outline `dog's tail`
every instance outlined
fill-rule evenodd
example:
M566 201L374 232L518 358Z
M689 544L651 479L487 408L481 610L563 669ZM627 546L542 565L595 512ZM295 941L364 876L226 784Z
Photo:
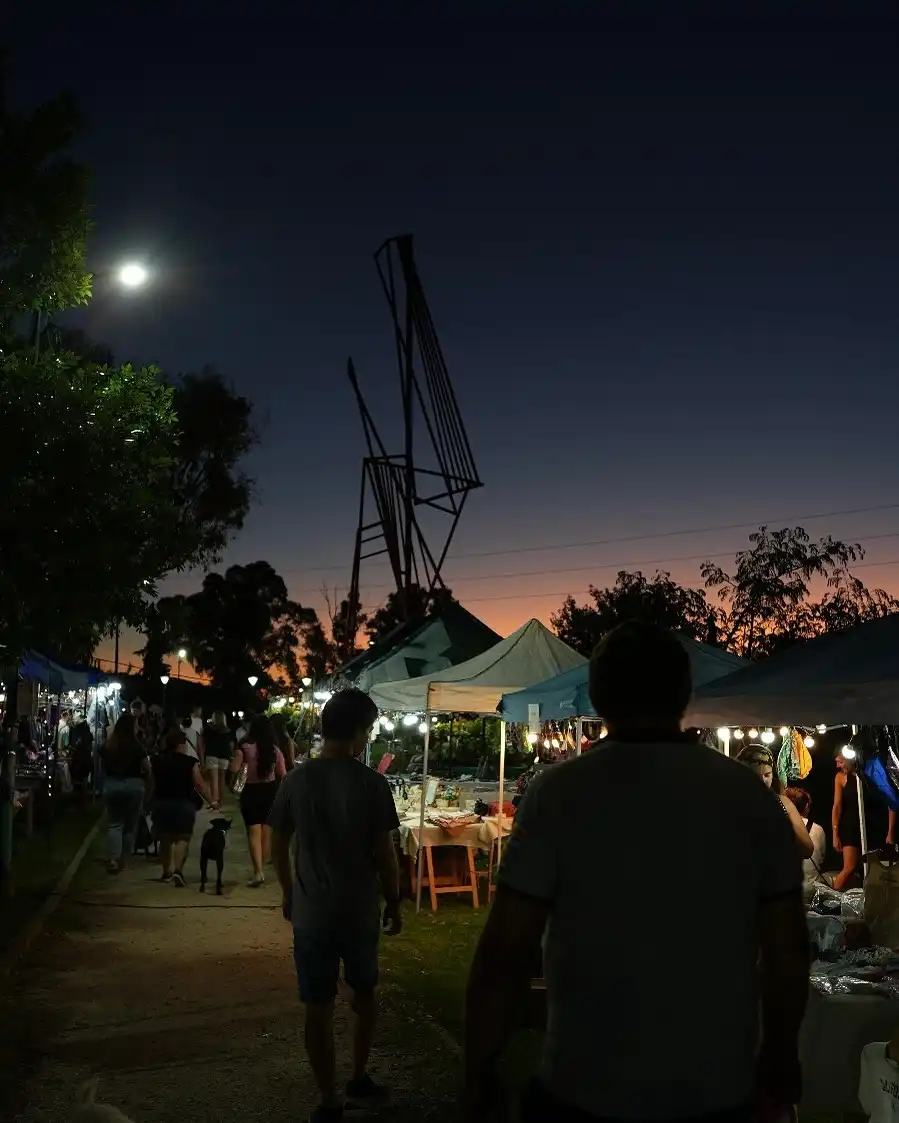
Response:
M99 1087L99 1077L95 1076L84 1082L79 1088L76 1097L76 1102L78 1107L85 1107L95 1104Z

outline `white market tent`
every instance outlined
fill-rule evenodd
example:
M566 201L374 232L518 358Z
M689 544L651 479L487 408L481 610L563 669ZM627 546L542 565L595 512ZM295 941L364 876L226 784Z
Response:
M497 716L496 709L503 694L529 686L586 663L584 658L557 637L538 620L532 619L486 652L463 663L436 673L406 680L375 684L368 693L381 710L425 713L425 723L422 790L419 830L420 838L424 831L431 713L475 713ZM499 821L501 829L504 789L505 747L505 723L501 722L499 793ZM422 859L424 847L418 849L416 909L420 910L422 879Z
M415 678L373 684L368 692L381 710L444 713L464 712L495 715L502 694L529 686L586 663L585 659L556 636L538 620L531 619L516 631L483 653L453 667Z

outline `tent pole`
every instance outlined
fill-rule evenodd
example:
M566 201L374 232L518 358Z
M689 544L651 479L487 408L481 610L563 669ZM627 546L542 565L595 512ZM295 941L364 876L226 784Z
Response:
M867 827L865 813L863 786L862 781L863 777L858 775L858 770L856 770L857 781L856 786L858 804L862 854L864 863L864 857L868 851ZM853 737L858 733L858 726L854 725L851 728Z
M503 827L504 791L506 744L506 723L500 719L500 749L499 772L499 797L497 851L497 865L499 865L501 855Z
M580 756L582 751L583 729L583 718L579 716L576 720L576 756Z
M418 849L416 857L417 874L416 879L416 914L421 911L423 861L424 847L423 842L425 822L427 786L428 782L429 746L431 724L430 717L430 710L426 709L424 719L427 725L424 736L421 797L419 826Z

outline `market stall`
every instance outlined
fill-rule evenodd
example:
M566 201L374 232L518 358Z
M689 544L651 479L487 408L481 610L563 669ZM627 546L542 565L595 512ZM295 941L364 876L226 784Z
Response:
M585 664L586 660L557 637L538 620L532 619L511 635L475 658L439 673L406 680L375 684L368 692L381 710L423 714L424 743L422 793L427 792L431 714L469 713L496 716L496 708L502 695ZM501 723L499 775L499 809L501 815L504 801L505 749L505 723ZM420 846L418 853L416 887L416 908L421 906L422 868L425 846ZM419 837L424 835L427 806L427 799L422 797L419 815Z
M589 666L586 662L554 677L521 690L503 695L497 709L503 721L523 724L570 719L577 721L575 743L580 753L583 721L602 717L596 713L589 696ZM690 659L694 689L749 665L748 661L722 649L712 647L682 635L679 638Z

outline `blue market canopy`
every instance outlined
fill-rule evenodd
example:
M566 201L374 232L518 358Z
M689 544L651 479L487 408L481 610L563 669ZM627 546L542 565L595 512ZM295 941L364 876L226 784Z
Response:
M793 647L697 690L686 717L690 724L705 727L747 724L786 725L899 725L899 614L895 613L860 624L843 632L826 634Z
M589 665L584 664L524 690L503 695L497 708L503 720L524 724L529 721L529 706L538 704L540 721L579 717L598 718L589 698L588 685ZM731 676L734 671L747 666L748 661L721 649L704 644L684 636L678 636L690 658L694 688L724 676Z
M20 675L27 680L38 682L46 686L53 694L68 690L81 692L91 686L107 681L109 677L97 668L68 663L61 660L53 660L43 654L33 651L27 651L18 670Z

